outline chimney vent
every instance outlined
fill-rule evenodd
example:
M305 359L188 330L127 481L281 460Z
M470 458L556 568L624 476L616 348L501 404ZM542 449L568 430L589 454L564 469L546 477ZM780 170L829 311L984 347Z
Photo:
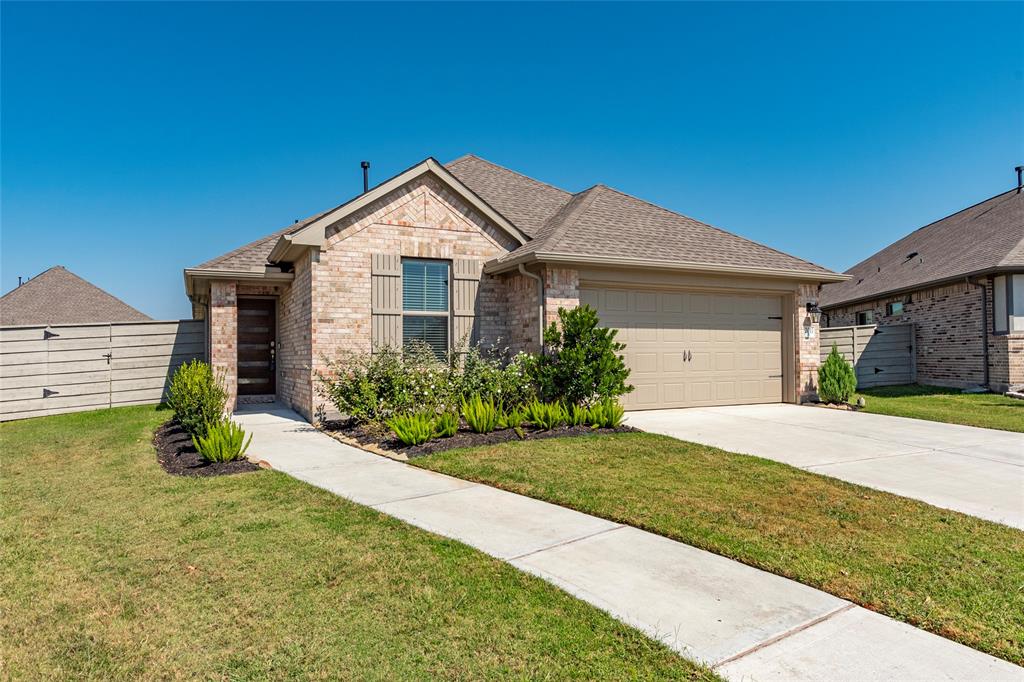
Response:
M370 166L370 163L367 161L361 161L360 166L362 168L363 178L363 193L368 192L369 186L369 178L368 174Z
M1024 166L1016 166L1015 170L1017 174L1017 192L1019 195L1022 191L1022 185L1024 185L1024 182L1022 182L1022 174L1024 174Z

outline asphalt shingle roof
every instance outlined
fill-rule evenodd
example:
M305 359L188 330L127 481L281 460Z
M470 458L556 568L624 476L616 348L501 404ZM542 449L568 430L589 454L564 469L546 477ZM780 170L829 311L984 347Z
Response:
M145 321L153 319L61 266L54 266L7 293L0 300L0 326L75 324L138 321Z
M879 297L891 293L910 290L931 284L998 268L1024 267L1024 194L1018 194L1015 188L935 222L920 228L847 270L853 279L823 287L820 306L832 306Z
M446 164L446 168L461 182L532 240L501 258L505 261L530 253L555 253L573 256L598 256L661 261L671 263L742 267L832 275L829 270L602 185L574 194L471 155L467 155ZM255 271L261 269L280 236L299 229L319 217L321 213L198 266L202 269Z

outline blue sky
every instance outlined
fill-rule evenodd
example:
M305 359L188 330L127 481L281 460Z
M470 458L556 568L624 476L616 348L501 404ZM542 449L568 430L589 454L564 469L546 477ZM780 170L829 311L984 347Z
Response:
M446 162L468 151L574 192L600 182L832 268L845 269L905 233L1014 185L1013 166L1024 162L1024 4L389 4L2 3L2 118L0 122L0 289L12 289L18 278L60 263L157 318L189 316L180 271L350 197L360 190L359 160L369 159L376 182L430 155Z

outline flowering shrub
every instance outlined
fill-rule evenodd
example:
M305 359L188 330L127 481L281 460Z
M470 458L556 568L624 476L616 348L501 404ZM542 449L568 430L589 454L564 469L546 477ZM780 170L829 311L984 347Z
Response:
M478 396L486 401L509 406L521 404L532 398L533 391L522 354L510 358L499 352L484 352L477 346L464 353L453 353L449 361L439 361L427 344L411 344L403 350L383 348L374 353L344 353L338 359L325 361L326 370L317 374L317 393L333 404L339 412L361 423L385 423L394 416L415 412L438 414L459 410L463 401Z

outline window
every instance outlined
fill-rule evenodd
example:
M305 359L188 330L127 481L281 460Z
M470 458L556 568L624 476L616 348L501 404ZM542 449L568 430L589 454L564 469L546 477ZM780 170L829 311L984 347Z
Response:
M1014 274L1012 275L1001 275L993 278L993 289L994 329L996 333L1011 333L1024 331L1024 274Z
M449 350L449 310L450 264L445 261L403 259L402 265L403 309L403 345L408 345L418 340L427 344L439 358L444 358Z
M899 315L903 313L904 304L901 302L894 302L887 304L886 313L889 316L895 315Z
M871 309L866 311L861 311L857 313L857 325L867 325L874 324L874 313Z

